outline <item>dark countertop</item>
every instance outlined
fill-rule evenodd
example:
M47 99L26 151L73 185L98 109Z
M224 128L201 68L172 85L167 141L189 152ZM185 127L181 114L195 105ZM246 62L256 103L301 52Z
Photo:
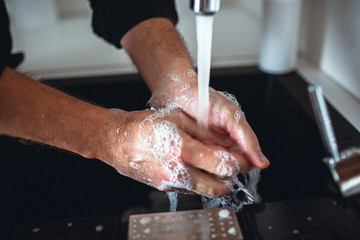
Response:
M64 221L62 219L88 219L96 217L115 216L116 221L124 220L131 213L139 213L159 211L168 211L168 202L165 195L147 186L120 175L112 168L97 160L85 158L59 149L6 136L0 136L0 232L6 229L16 228L38 222ZM212 71L211 86L218 90L230 92L238 98L249 122L258 137L264 153L272 161L269 169L262 171L262 178L259 188L265 205L287 200L322 199L332 196L328 190L328 172L321 160L326 156L317 127L314 121L306 91L307 83L295 72L280 76L269 75L262 73L255 67L243 68L219 69ZM76 79L48 80L43 82L82 99L110 108L120 108L126 110L142 110L151 96L146 86L138 75L127 75L125 76L95 77ZM340 114L330 107L330 113L333 120L336 136L341 150L353 146L360 146L360 133L351 126ZM202 208L198 198L189 196L181 196L179 210Z

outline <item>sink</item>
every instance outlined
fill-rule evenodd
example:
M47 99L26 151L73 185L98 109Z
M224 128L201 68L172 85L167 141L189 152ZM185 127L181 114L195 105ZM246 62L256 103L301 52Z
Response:
M54 221L59 219L88 218L99 216L116 216L125 221L129 214L162 211L168 211L169 204L165 194L121 175L114 169L95 159L87 159L66 151L24 140L0 135L0 231L7 224ZM306 82L295 72L279 76L264 74L254 67L236 68L216 69L212 71L211 86L218 90L230 92L238 98L248 121L257 135L264 153L271 161L270 167L261 173L262 179L258 187L264 203L293 200L324 198L330 196L328 189L328 172L322 160L326 155L317 127L314 121L306 91ZM150 97L150 93L139 75L112 76L70 79L46 80L42 82L74 96L108 108L118 108L130 111L144 109ZM344 149L355 145L360 146L360 135L337 111L329 107L340 149ZM201 208L201 202L198 197L184 195L180 197L179 210L196 209Z

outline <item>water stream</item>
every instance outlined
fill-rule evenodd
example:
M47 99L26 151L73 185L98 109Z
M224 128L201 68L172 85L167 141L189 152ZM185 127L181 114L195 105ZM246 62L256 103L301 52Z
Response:
M198 122L201 126L206 127L208 126L209 106L210 108L209 97L209 84L210 80L211 58L212 35L213 33L213 21L214 17L211 15L196 15L197 42L197 56L198 78L198 111L199 115L198 118Z
M198 79L198 124L202 127L207 128L208 124L210 104L209 93L210 74L211 64L211 53L213 29L213 15L196 15L197 41L197 57ZM257 193L257 187L260 177L260 170L255 168L247 173L242 174L245 180L243 184L236 176L233 178L234 186L231 192L220 198L212 198L202 197L203 207L206 208L213 208L221 206L227 206L232 207L237 211L241 209L244 204L248 204L255 203L260 201L260 197ZM170 211L176 211L177 205L178 204L177 193L167 193L170 203ZM238 193L244 193L244 197L239 199Z

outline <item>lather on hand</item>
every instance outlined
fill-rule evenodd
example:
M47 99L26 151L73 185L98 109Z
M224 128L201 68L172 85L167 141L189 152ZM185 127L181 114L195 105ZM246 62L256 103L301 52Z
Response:
M120 110L108 109L93 105L72 97L29 78L6 67L0 78L0 132L12 136L24 138L65 149L79 154L87 158L97 158L112 166L122 174L155 187L161 190L173 190L206 195L212 197L218 197L228 192L229 188L224 180L219 180L218 177L225 178L237 174L240 170L238 163L242 157L224 150L233 144L232 140L215 132L199 128L194 120L177 108L128 112ZM207 146L201 142L213 143ZM28 90L19 95L22 89Z
M120 173L164 191L173 190L190 193L202 194L211 197L219 197L228 192L229 188L222 179L238 174L240 170L239 161L246 162L240 154L232 154L225 149L231 146L233 142L230 138L210 130L206 130L198 127L196 121L186 115L179 109L172 109L168 107L156 111L148 110L133 112L126 112L119 110L110 110L111 127L110 144L113 148L109 164L116 168ZM206 145L202 142L212 143L212 145Z

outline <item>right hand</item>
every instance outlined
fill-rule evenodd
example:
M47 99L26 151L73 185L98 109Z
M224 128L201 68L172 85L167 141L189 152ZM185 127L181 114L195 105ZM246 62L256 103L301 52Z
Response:
M219 197L227 193L231 184L226 179L239 173L248 171L251 167L244 157L236 151L227 150L235 143L230 137L219 134L209 129L201 129L195 121L180 110L172 110L160 109L156 111L151 110L132 112L126 112L119 110L111 110L111 126L110 143L112 159L107 162L115 168L122 174L149 185L163 191L178 191L193 194L200 194L212 197Z
M262 169L267 168L270 163L261 150L257 137L247 121L243 112L235 96L225 92L218 92L211 88L209 90L209 108L207 117L199 113L198 91L197 74L191 70L181 74L170 74L165 78L163 78L160 87L153 91L153 95L150 101L151 106L157 108L165 106L168 102L178 104L185 113L203 125L208 125L210 129L229 136L237 143L237 147L242 154L252 166Z

